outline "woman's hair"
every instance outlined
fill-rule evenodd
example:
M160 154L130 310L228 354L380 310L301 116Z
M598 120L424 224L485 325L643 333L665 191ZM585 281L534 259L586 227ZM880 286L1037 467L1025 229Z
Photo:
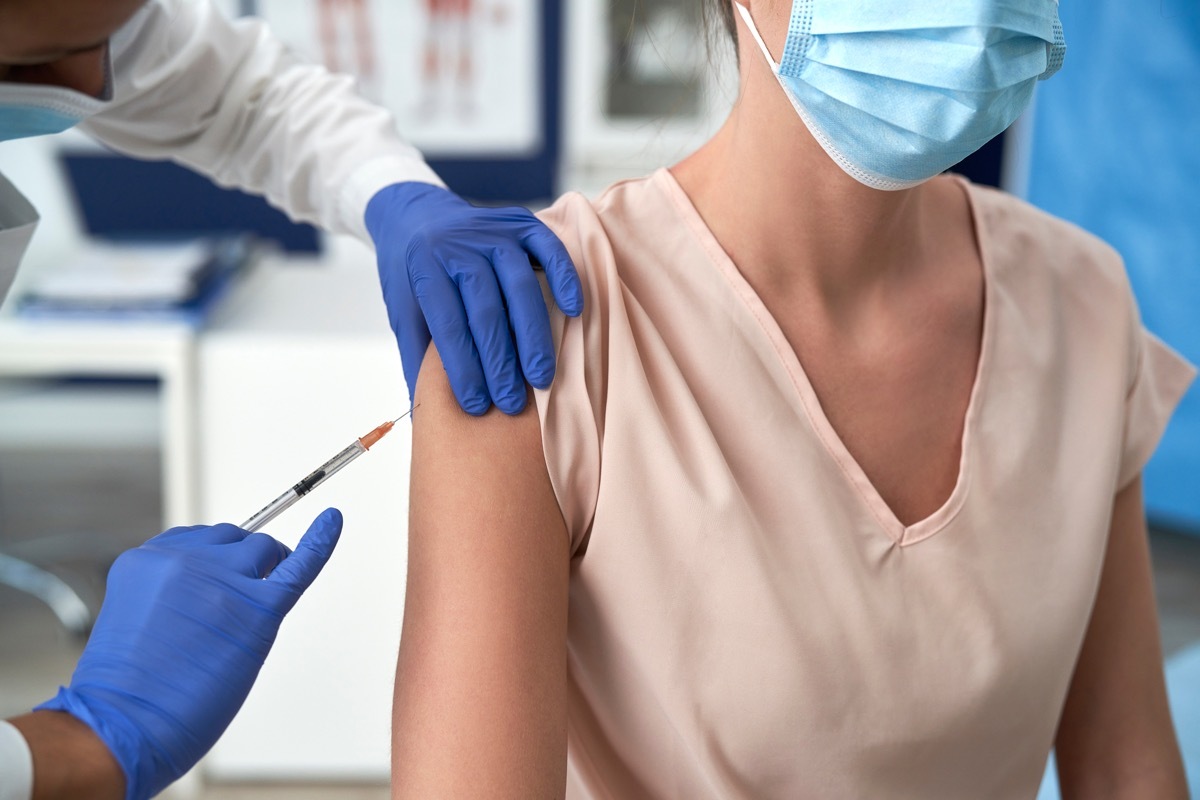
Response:
M711 37L714 32L714 24L719 23L725 33L736 47L737 41L737 29L734 17L733 0L701 0L702 6L702 12L706 28Z

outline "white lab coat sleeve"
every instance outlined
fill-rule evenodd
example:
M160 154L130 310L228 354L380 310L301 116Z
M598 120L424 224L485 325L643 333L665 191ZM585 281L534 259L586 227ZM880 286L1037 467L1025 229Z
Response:
M28 745L20 732L8 722L0 720L0 800L28 800L32 799L33 779L33 766L32 755Z
M274 37L262 21L248 18L229 20L208 0L151 0L111 40L113 95L110 106L84 123L83 129L120 152L147 159L172 159L203 172L220 184L259 194L294 218L369 241L363 217L367 203L378 190L397 181L416 181L443 185L418 151L401 138L390 113L356 94L353 80L302 60Z

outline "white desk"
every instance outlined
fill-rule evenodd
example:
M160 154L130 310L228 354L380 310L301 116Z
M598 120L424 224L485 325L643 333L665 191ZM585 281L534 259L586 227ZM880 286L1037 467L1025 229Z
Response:
M185 324L69 323L30 321L0 315L0 376L39 377L87 375L133 377L153 377L159 379L162 402L162 476L164 499L164 527L197 523L196 482L194 351L195 331Z

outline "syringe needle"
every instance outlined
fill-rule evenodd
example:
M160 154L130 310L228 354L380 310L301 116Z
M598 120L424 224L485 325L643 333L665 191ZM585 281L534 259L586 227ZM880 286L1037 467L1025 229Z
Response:
M254 532L272 520L338 471L367 451L382 438L389 433L397 422L412 413L412 409L395 420L383 423L365 435L355 440L351 444L262 509L240 527Z
M415 405L410 410L406 412L399 417L393 420L393 426L397 422L406 417L412 414L415 409L419 404Z

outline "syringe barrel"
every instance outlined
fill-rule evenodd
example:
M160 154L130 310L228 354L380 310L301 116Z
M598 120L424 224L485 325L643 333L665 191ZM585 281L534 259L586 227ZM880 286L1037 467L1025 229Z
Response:
M256 532L293 505L299 498L294 489L290 489L278 497L242 524L242 528L250 532Z
M360 441L356 440L258 512L241 526L246 530L255 532L292 506L302 497L310 492L330 477L368 450Z
M367 452L367 448L357 439L348 446L312 472L293 487L298 496L303 496L335 474L361 455Z

